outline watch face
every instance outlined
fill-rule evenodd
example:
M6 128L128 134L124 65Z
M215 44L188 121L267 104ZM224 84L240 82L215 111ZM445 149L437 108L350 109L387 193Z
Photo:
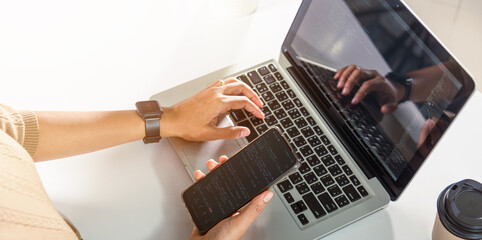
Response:
M158 101L145 101L141 102L135 103L141 115L159 115L161 111L160 112L160 108L157 102Z

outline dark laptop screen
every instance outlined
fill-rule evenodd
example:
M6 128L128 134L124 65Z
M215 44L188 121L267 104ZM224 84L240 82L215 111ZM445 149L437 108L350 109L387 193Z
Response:
M361 162L371 164L368 168L390 188L392 199L396 199L408 182L413 176L474 90L474 84L471 77L422 24L400 1L366 0L317 0L304 1L283 45L283 50L297 70L308 93L317 107L321 110L352 153ZM345 81L345 87L352 85L345 96L334 79L334 72L342 68Z

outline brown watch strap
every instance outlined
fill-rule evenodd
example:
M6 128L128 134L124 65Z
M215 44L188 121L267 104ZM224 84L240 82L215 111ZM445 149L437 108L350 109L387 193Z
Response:
M145 124L145 136L143 140L145 144L158 142L161 138L160 133L160 119L162 115L162 109L156 101L152 100L150 101L141 101L136 103L137 111L140 117L144 120Z
M145 119L146 131L145 129L146 133L144 140L143 138L144 143L150 143L159 142L160 138L161 140L160 133L160 119L158 118L148 118L150 119Z

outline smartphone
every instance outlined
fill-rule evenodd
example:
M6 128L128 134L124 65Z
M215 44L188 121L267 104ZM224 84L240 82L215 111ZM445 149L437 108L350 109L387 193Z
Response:
M299 167L300 163L287 141L278 128L271 128L258 137L245 147L232 156L231 158L209 173L202 179L189 187L182 193L182 199L196 227L201 234L204 234L218 223L238 211L258 195L269 188L281 179L292 173Z

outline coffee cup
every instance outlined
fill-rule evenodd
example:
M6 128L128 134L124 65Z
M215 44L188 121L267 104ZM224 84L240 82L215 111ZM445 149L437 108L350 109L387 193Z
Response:
M432 233L432 240L478 239L482 239L482 184L474 180L468 179L450 185L441 192L437 201L437 214Z

